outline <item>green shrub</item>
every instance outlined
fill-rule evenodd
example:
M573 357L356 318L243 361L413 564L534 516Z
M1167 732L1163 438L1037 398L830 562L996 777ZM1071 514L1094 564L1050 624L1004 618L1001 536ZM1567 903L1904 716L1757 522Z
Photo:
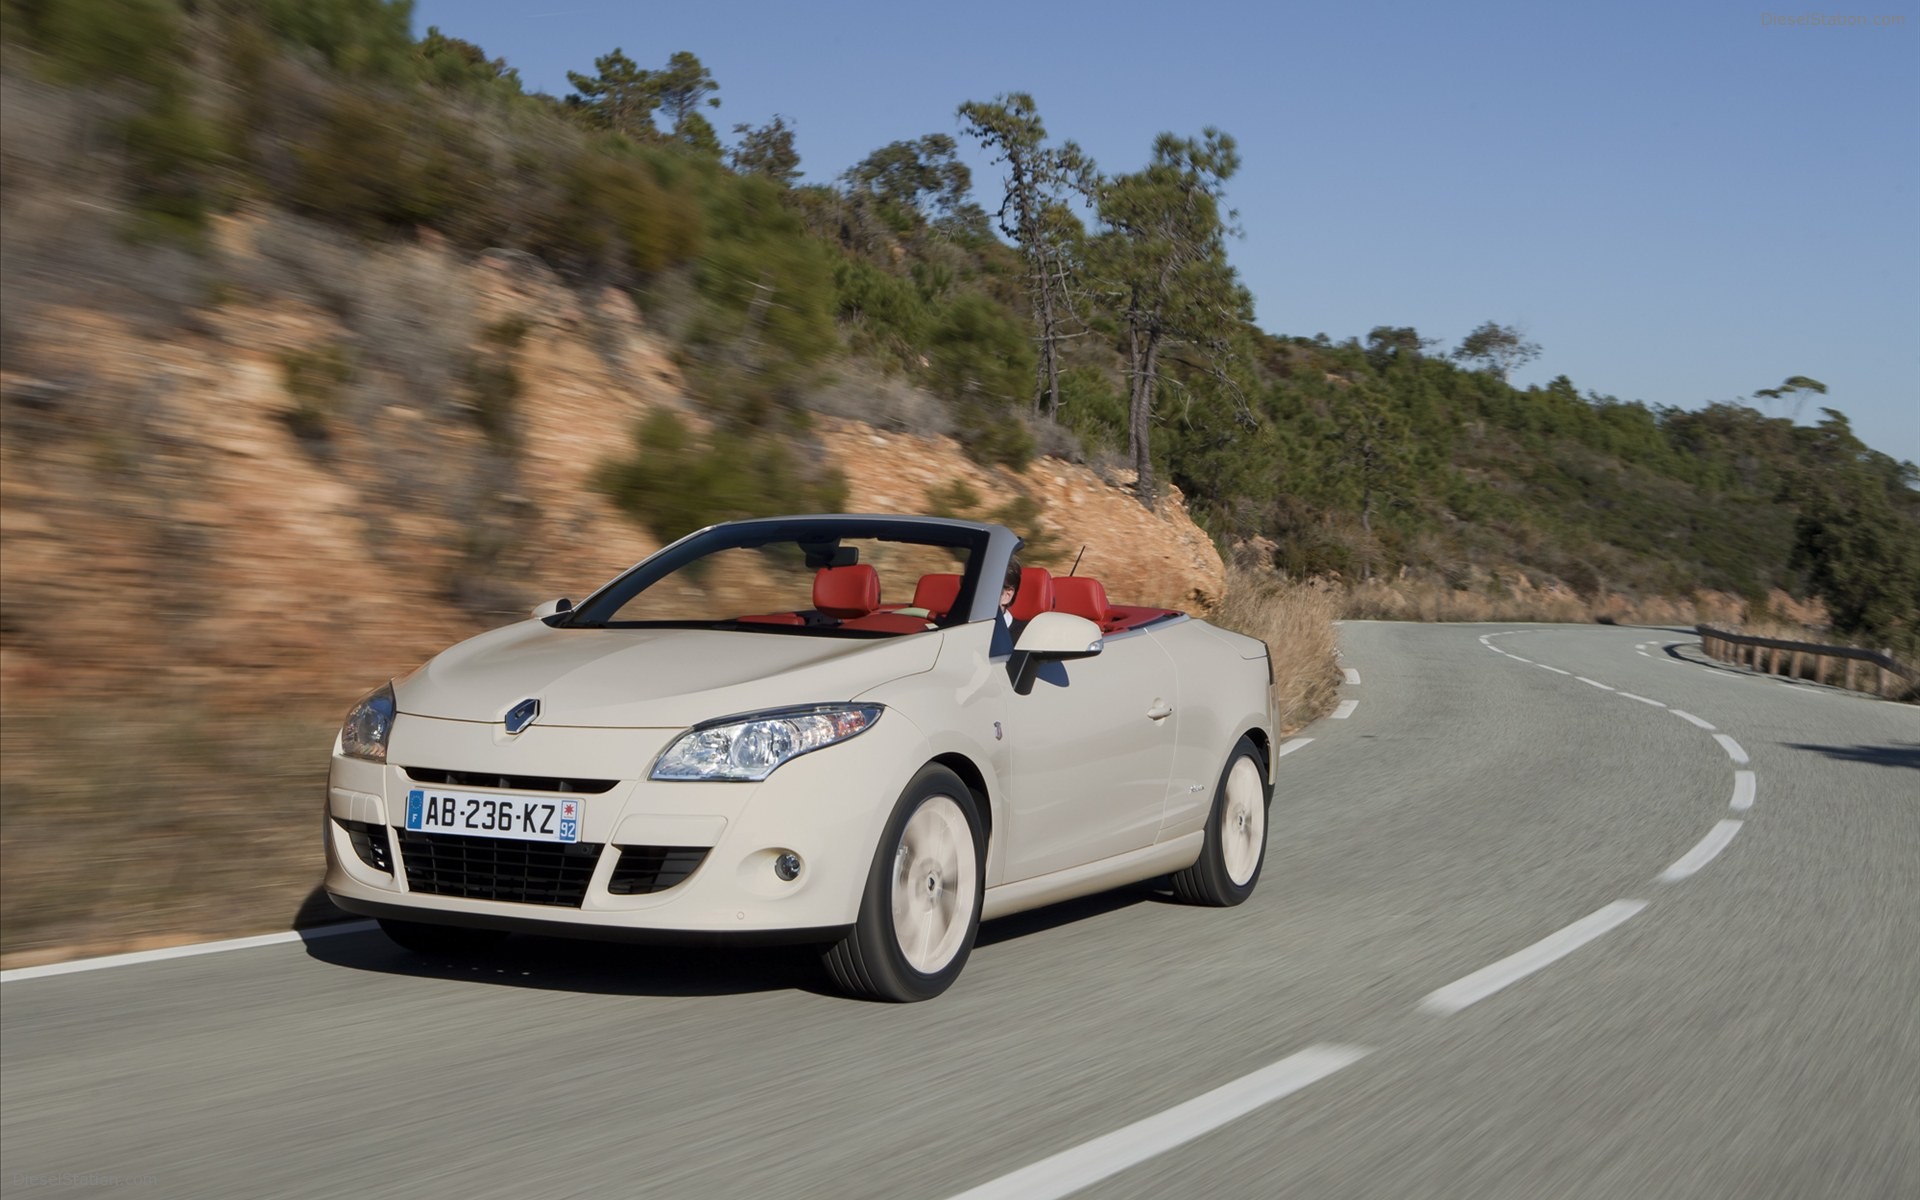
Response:
M652 411L638 424L632 456L601 465L597 486L663 544L713 522L804 511L839 511L846 503L846 481L839 471L811 474L781 439L765 434L718 430L701 437L671 410Z

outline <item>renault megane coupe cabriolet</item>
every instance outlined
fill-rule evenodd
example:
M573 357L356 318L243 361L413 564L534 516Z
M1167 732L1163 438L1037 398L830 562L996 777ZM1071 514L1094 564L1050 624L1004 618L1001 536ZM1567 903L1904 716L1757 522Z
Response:
M1111 604L1097 579L1026 566L1006 610L1001 591L1022 541L1004 526L922 517L834 515L747 520L708 527L666 547L577 604L550 600L529 619L464 641L366 696L350 712L333 749L325 819L326 889L340 908L375 917L392 940L418 953L473 953L511 932L633 939L815 943L837 985L856 995L903 1002L938 996L962 971L982 920L1169 874L1177 895L1199 905L1236 905L1252 894L1264 861L1276 731L1266 645L1172 610Z

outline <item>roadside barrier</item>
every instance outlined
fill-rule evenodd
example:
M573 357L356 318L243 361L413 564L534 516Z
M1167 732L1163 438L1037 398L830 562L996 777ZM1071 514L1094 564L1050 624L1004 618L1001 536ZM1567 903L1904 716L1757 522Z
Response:
M1877 694L1890 699L1910 698L1920 687L1920 672L1901 664L1890 651L1797 642L1744 635L1703 625L1695 626L1709 657L1750 667L1756 671ZM1844 663L1844 668L1832 668L1834 662Z

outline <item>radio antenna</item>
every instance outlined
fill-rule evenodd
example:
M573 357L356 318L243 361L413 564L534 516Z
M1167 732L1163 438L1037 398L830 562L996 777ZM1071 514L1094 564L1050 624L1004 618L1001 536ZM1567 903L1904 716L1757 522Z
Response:
M1070 578L1077 572L1077 568L1087 548L1087 544L1083 544L1079 553L1074 561L1073 565L1069 573Z

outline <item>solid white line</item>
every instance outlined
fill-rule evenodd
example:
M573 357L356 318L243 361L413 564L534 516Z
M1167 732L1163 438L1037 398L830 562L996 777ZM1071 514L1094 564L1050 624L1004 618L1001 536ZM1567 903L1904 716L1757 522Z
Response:
M1663 708L1667 707L1664 703L1659 701L1627 692L1621 691L1617 694L1623 697L1656 707Z
M1276 757L1283 757L1300 749L1315 739L1305 737L1292 739L1282 744L1276 753Z
M1534 660L1531 660L1518 655L1511 655L1509 656L1520 662L1532 664Z
M1703 729L1713 731L1716 727L1703 719L1683 710L1674 708L1669 710L1675 715Z
M1540 668L1563 676L1571 675L1571 672L1545 664L1536 663Z
M1422 1011L1444 1015L1455 1013L1547 966L1623 923L1646 907L1646 901L1622 900L1613 903L1510 956L1435 991L1423 999L1419 1006Z
M1741 820L1726 819L1721 821L1693 848L1666 869L1659 878L1661 882L1673 882L1686 878L1699 870L1714 858L1731 842L1742 826Z
M1610 686L1587 677L1581 676L1575 676L1579 681L1603 690L1612 692L1618 690Z
M1360 675L1357 669L1348 667L1344 669L1345 680L1348 685L1357 685L1361 683Z
M1364 1047L1322 1044L1313 1046L1181 1104L966 1191L952 1200L1058 1200L1175 1148L1307 1086L1359 1060L1370 1051Z
M1730 804L1735 811L1747 811L1753 806L1756 793L1756 774L1750 770L1736 770L1733 795Z
M1750 761L1748 755L1736 740L1725 734L1715 733L1714 738L1722 747L1736 764L1744 764Z
M1505 654L1506 652L1494 646L1490 643L1485 643L1489 649L1495 652Z
M377 927L373 921L355 921L300 930L119 954L0 971L0 984L61 975L267 946L370 931Z
M1341 702L1330 715L1332 719L1348 719L1358 706L1359 700L1347 700Z

